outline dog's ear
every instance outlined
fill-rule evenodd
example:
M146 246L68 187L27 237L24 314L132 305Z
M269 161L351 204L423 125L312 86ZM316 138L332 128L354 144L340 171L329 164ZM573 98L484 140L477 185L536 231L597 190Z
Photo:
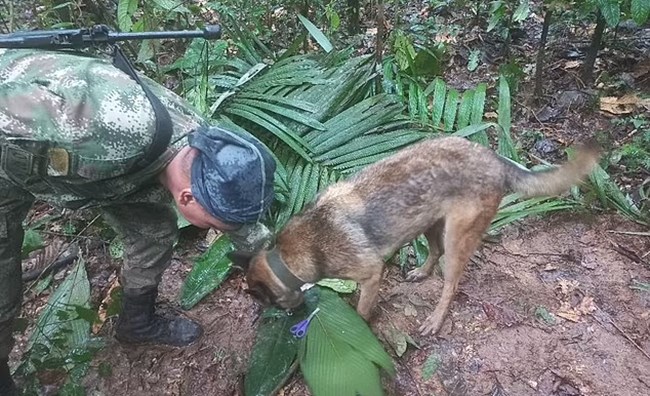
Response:
M244 272L247 272L251 261L253 259L254 255L251 253L239 251L235 251L227 253L227 257L232 261L234 267Z

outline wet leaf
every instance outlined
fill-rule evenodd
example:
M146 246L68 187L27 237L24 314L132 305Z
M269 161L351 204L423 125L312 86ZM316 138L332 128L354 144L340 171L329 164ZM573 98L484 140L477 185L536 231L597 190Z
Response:
M198 258L183 285L181 292L180 303L182 308L186 310L191 308L207 295L217 288L226 278L230 272L232 265L226 254L235 249L227 235L223 235L211 245L207 251Z
M556 320L552 313L549 312L546 307L540 306L536 308L535 312L535 316L540 319L545 323L548 325L552 325L556 323Z
M596 0L596 3L609 27L614 27L619 24L620 18L620 7L619 0Z
M98 367L98 373L100 377L105 378L112 376L112 367L110 363L106 362L101 362Z
M256 339L245 378L244 387L246 396L263 396L275 394L283 385L297 367L296 359L299 342L290 332L290 328L296 321L296 316L289 316L283 313L263 319L258 329Z
M298 13L298 17L302 24L306 27L310 34L323 49L327 52L332 52L333 46L329 40L318 27L317 27L309 20Z
M639 25L643 25L647 21L650 16L650 1L646 0L631 0L631 15L635 22Z
M353 293L357 288L357 283L352 280L330 279L323 279L316 283L320 286L327 287L339 293L347 293L345 294Z
M410 335L392 326L387 335L387 339L390 343L399 358L405 353L407 349L409 344L419 349L419 345L414 341Z
M22 258L24 259L28 257L31 252L35 251L44 247L45 243L43 238L41 234L36 230L31 228L24 231L24 236L22 246Z
M334 291L316 286L308 291L307 306L310 313L317 307L321 309L314 317L300 347L299 356L301 370L312 394L319 396L355 396L359 394L365 396L383 395L379 368L394 376L395 370L391 359L366 323L347 302L343 301ZM313 294L317 296L317 302L311 302Z
M42 279L34 286L33 291L35 295L39 295L45 291L51 284L53 279L53 274L51 273L46 276L46 277Z
M440 368L441 362L440 356L434 352L429 355L427 359L424 363L422 367L422 377L424 381L427 381L433 377L433 376L438 370Z
M187 227L192 225L180 212L176 206L174 206L174 209L177 215L177 226L179 230Z
M634 290L645 292L650 292L650 283L642 282L633 279L632 283L629 287Z
M122 240L120 237L115 237L111 242L109 246L109 252L112 258L115 259L122 259L124 254L124 248Z
M85 268L84 260L78 259L75 267L51 296L36 323L38 330L33 332L28 342L28 350L40 344L49 350L47 358L51 359L63 357L71 350L84 347L89 339L90 333L90 323L83 319L77 318L75 306L89 308L90 292L90 286Z
M473 72L477 69L480 62L481 56L481 51L477 49L473 49L470 53L467 67L469 71Z

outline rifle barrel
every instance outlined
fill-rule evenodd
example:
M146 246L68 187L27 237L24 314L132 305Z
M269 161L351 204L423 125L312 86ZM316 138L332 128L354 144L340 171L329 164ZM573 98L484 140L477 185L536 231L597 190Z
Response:
M202 37L208 39L215 39L221 37L221 30L219 25L212 25L207 27L203 30L185 31L171 31L138 32L116 33L111 33L110 36L112 40L132 40L151 39L174 38L193 38Z
M104 29L98 26L96 30L86 29L70 29L18 32L6 34L0 34L0 48L82 48L97 43L107 42L112 43L124 40L135 40L175 38L194 38L217 39L221 37L221 27L217 25L207 25L203 30L185 31L161 31L117 33Z

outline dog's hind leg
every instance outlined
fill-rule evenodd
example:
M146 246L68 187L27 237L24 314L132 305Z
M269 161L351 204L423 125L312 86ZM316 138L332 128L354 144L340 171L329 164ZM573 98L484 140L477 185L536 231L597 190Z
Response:
M406 281L413 282L422 280L431 275L434 268L444 251L443 239L444 229L444 220L442 219L437 221L434 225L424 232L424 234L428 242L429 248L429 253L426 262L420 267L407 272Z
M455 210L450 211L446 219L444 240L445 260L443 271L444 275L444 284L441 297L432 315L427 318L419 329L422 335L438 332L442 325L449 309L450 304L454 296L467 263L480 244L483 235L497 210L499 201L491 200L494 202L473 202L463 205L458 205Z

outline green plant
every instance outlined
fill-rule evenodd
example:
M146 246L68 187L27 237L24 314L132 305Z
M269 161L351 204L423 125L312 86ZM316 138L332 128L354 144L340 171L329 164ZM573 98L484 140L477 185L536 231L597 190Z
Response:
M21 363L15 372L25 380L26 395L37 395L39 386L38 373L50 372L50 377L58 378L63 384L60 395L85 395L80 382L90 367L90 363L94 355L103 345L101 340L90 338L90 327L97 319L97 313L89 307L90 293L90 285L86 273L84 261L80 259L70 273L51 296L47 305L40 315L34 327Z
M370 330L366 323L347 302L341 300L335 292L328 289L316 286L305 293L306 303L304 309L292 316L274 309L268 309L265 313L265 318L260 327L245 383L246 395L270 394L282 386L294 369L299 367L312 393L317 396L378 395L383 394L380 378L380 368L390 375L394 375L394 367L390 357ZM309 312L314 312L316 308L320 309L313 317L303 338L297 339L289 331L290 327L306 317Z

